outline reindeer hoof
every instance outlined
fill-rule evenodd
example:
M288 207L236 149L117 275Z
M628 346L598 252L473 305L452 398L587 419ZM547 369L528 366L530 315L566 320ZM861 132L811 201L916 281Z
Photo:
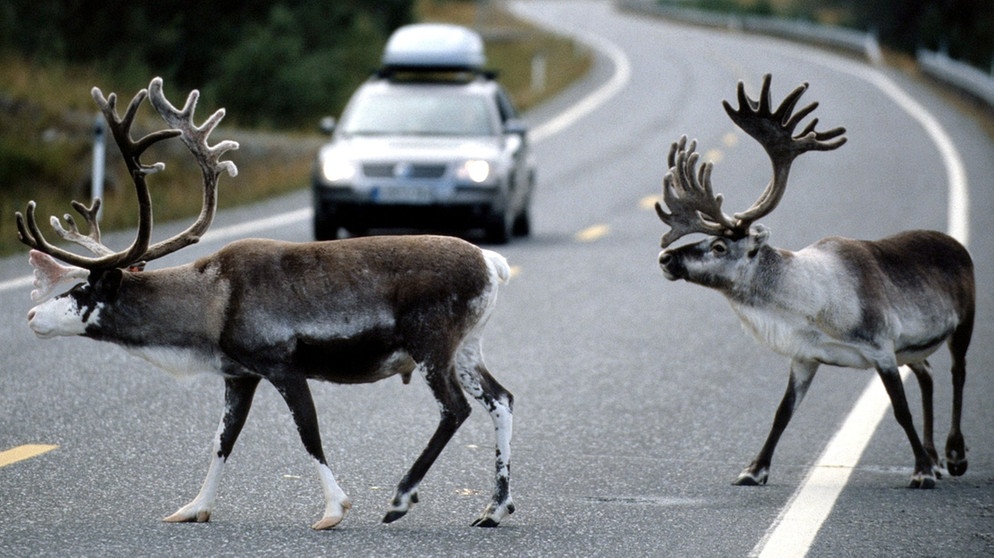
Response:
M164 522L173 523L205 523L209 521L211 514L210 510L188 511L182 509L163 519Z
M946 463L946 469L951 476L961 476L967 471L967 448L962 434L958 432L950 434L945 445Z
M909 486L909 488L920 489L934 489L936 485L936 480L934 476L921 473L917 473L912 476Z
M352 507L350 500L346 499L340 503L329 505L325 512L324 516L318 521L312 525L312 530L325 530L333 528L343 520L346 514Z
M391 508L383 518L382 523L391 523L403 517L410 509L410 507L419 502L418 492L416 490L402 497L399 492L391 502Z
M503 504L497 504L491 503L484 511L479 518L478 517L470 526L489 528L497 527L502 519L515 512L515 507L512 501L508 500Z
M946 470L952 476L961 476L967 471L968 461L966 455L966 448L961 436L950 440L946 447Z
M966 472L968 464L967 459L957 461L947 460L946 467L947 472L952 476L962 476Z
M733 483L733 485L740 486L755 486L766 485L768 478L768 471L764 468L756 472L754 472L748 468L742 472Z
M499 522L489 517L481 517L474 521L470 526L489 528L493 528L498 526Z
M317 522L312 525L312 530L325 530L330 529L334 527L341 522L344 516L333 516L329 517L323 517Z

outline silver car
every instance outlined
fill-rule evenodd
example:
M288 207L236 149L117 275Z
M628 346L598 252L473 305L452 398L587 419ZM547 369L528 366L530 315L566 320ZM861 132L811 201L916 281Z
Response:
M318 240L338 238L341 228L354 235L366 234L372 228L403 228L446 230L483 229L487 242L504 243L514 236L530 233L529 205L535 178L534 162L528 147L527 130L504 91L491 74L481 70L482 43L474 32L458 26L418 24L399 29L387 44L383 68L356 91L346 107L338 124L327 118L323 126L333 137L319 152L313 176L314 234ZM398 47L395 38L407 31L409 40ZM414 49L412 45L435 45L435 52ZM479 47L479 51L465 48L452 36Z

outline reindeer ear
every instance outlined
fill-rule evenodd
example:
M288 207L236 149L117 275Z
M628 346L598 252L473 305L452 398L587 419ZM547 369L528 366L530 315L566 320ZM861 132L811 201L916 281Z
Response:
M109 301L115 299L122 283L123 273L120 269L115 268L107 270L95 270L90 273L88 281L95 291L100 294L102 298Z
M752 227L751 226L750 235L754 240L758 244L762 244L766 243L770 235L770 229L764 225L760 224L757 224Z
M761 224L756 224L751 227L749 232L750 244L750 248L748 252L748 257L752 258L757 254L760 248L766 244L770 235L770 230L765 226Z

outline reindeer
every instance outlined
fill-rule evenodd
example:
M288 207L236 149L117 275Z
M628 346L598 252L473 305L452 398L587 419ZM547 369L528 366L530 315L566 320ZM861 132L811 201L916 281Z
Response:
M697 169L696 143L683 136L670 147L662 197L670 213L656 202L658 217L672 229L662 236L659 264L667 280L683 280L717 290L726 297L746 330L777 353L790 357L789 381L764 446L734 482L737 486L766 484L775 446L821 364L865 369L875 368L889 395L897 421L906 433L916 458L910 488L933 488L941 470L932 435L932 374L927 358L945 341L951 353L953 390L952 423L945 448L947 471L957 477L967 470L966 448L960 426L967 351L974 322L975 292L972 261L966 249L954 239L939 232L920 230L903 232L874 242L829 236L795 253L768 245L769 229L754 222L773 211L783 197L792 161L804 152L834 150L845 143L844 128L815 132L816 118L795 136L796 126L818 106L816 102L792 113L808 84L797 86L775 110L771 110L770 75L766 74L757 101L747 97L742 81L738 85L738 110L723 100L724 108L734 123L763 146L773 166L773 178L751 208L730 217L721 211L722 195L713 195L710 161ZM915 375L921 388L924 424L924 442L917 437L898 367L907 364ZM704 233L709 237L692 244L668 249L675 240L690 233Z
M311 379L350 384L375 382L399 374L406 384L415 370L422 374L439 405L441 419L429 443L399 484L382 521L389 524L405 515L417 500L419 483L471 410L463 390L487 408L496 430L495 486L491 500L473 526L493 527L514 510L509 488L510 447L513 397L488 372L481 350L482 331L495 306L498 284L508 281L510 267L502 256L458 239L438 236L376 237L317 243L292 243L258 239L236 241L192 263L153 271L139 271L149 262L197 242L214 218L218 178L222 172L238 173L233 162L219 160L223 153L239 146L230 140L209 147L207 137L225 114L221 108L198 128L192 119L199 93L193 90L181 111L172 106L162 93L162 81L158 78L133 98L123 118L118 117L114 93L105 98L97 87L92 92L106 119L130 171L138 197L140 216L137 235L129 248L116 252L102 244L96 216L99 199L89 207L73 202L89 226L85 235L67 214L68 229L52 216L52 225L59 237L90 250L92 258L52 245L42 235L34 216L35 202L16 215L20 240L32 248L30 259L36 269L36 300L47 298L61 281L86 278L67 292L37 305L28 312L28 324L40 338L78 335L114 343L176 374L212 372L224 377L225 406L215 438L208 472L197 497L164 520L168 522L207 522L210 518L222 470L245 422L259 381L265 379L278 390L291 412L304 447L316 465L325 505L323 515L312 527L319 530L337 526L352 504L336 480L323 453L315 408L307 382ZM201 166L204 187L202 210L194 223L178 235L151 245L152 208L146 176L164 169L164 164L144 165L139 158L151 145L179 135ZM133 141L130 131L139 105L147 98L170 127Z

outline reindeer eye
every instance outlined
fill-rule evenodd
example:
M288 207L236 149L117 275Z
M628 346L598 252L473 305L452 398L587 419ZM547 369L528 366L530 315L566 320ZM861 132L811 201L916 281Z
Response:
M728 252L728 247L726 241L723 239L715 239L712 243L710 248L712 253L717 256L722 256Z

